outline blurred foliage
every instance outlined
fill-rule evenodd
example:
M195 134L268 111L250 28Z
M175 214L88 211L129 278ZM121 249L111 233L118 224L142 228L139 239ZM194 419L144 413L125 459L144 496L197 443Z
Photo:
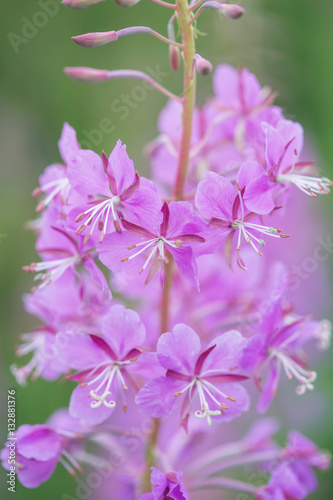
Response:
M148 167L142 151L144 145L156 135L156 120L165 99L153 90L146 92L147 96L139 102L140 90L136 90L137 83L129 81L116 81L93 85L70 81L62 72L62 67L80 65L109 69L124 68L161 70L165 75L162 83L176 93L180 91L180 76L169 68L167 47L157 40L145 35L124 38L100 49L86 49L76 46L70 36L93 31L102 31L136 25L147 25L165 34L169 11L145 0L130 9L122 9L110 0L88 10L76 11L60 6L60 0L55 0L57 13L38 28L13 47L15 35L23 36L21 31L31 22L44 23L37 14L48 0L12 0L3 8L0 20L2 44L0 95L1 112L0 125L1 166L0 201L0 253L2 342L0 352L1 398L0 402L1 442L6 438L6 392L9 387L17 389L17 423L42 423L58 406L66 406L72 386L38 381L23 388L17 388L8 367L15 359L13 348L18 340L18 332L27 331L37 323L22 311L21 295L31 287L31 276L22 275L20 267L34 259L33 235L24 230L24 223L33 217L34 205L30 195L45 165L59 160L56 144L65 120L78 130L78 140L89 140L95 150L109 153L118 137L128 144L128 151L140 171L147 173ZM257 74L262 84L268 84L279 92L278 104L284 107L286 116L301 122L312 140L323 172L333 178L333 62L333 3L329 0L243 0L248 15L236 22L229 21L211 11L204 11L199 22L199 29L208 35L198 39L198 51L215 65L223 62L245 66ZM333 435L330 423L333 403L330 389L333 377L328 355L322 365L317 387L329 400L319 426L315 421L307 434L325 448L333 449ZM57 472L48 483L37 490L29 491L17 485L17 498L24 500L61 499L64 492L74 495L75 483L59 466ZM330 499L332 484L328 473L320 477L321 487L315 498ZM199 79L198 98L200 103L211 92L211 77ZM132 96L128 117L123 120L115 100L125 100ZM324 215L332 209L332 196L318 201ZM7 493L4 476L1 472L1 497Z

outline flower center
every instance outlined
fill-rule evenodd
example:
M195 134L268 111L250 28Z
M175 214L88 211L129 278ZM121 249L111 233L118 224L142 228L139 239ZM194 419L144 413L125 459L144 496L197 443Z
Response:
M87 396L94 399L90 405L91 408L97 408L103 405L109 408L113 408L116 406L116 402L110 399L112 393L110 390L114 380L118 382L120 389L124 390L128 390L128 389L121 371L123 365L131 363L130 361L118 362L120 361L115 362L105 361L98 365L88 373L87 378L89 381L86 383L81 383L79 387L83 387L96 385L98 381L99 383L96 388L92 389ZM125 412L127 408L123 392L121 390L124 401L123 407Z
M176 241L170 241L163 237L157 237L150 240L147 240L141 243L129 246L127 250L132 250L135 248L139 248L139 250L133 254L132 253L129 257L125 257L120 260L120 262L125 262L130 261L142 254L150 248L150 251L142 267L140 268L139 273L143 272L151 262L155 255L158 254L159 260L164 262L165 264L169 264L169 260L165 253L165 246L168 245L174 248L178 248L180 246L180 242Z
M235 399L218 389L210 382L197 376L181 391L174 393L175 397L182 395L184 392L189 391L189 395L191 399L193 387L196 387L198 392L200 403L200 409L194 413L195 417L201 419L206 418L209 426L212 426L212 416L216 416L224 414L224 410L230 409L225 403L219 401L217 398L223 398L235 402ZM211 407L216 405L217 408L211 410Z
M78 227L76 234L81 234L85 230L87 226L91 225L90 231L85 234L84 244L87 244L96 226L100 232L99 237L99 242L102 243L107 230L108 221L110 217L112 218L115 230L121 232L119 217L116 210L120 207L121 199L117 196L112 196L114 197L102 200L76 217L75 222L80 222L87 218L85 222Z

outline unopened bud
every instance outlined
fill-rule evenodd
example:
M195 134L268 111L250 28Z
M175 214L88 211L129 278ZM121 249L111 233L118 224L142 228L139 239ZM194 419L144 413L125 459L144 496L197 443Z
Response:
M219 9L222 14L231 19L237 19L242 16L245 12L243 8L238 5L234 4L222 4Z
M141 0L115 0L115 1L119 6L124 7L130 7L134 5L140 1Z
M107 32L102 32L90 33L72 37L72 40L79 45L90 48L93 47L97 47L102 46L109 43L117 40L118 38L116 31L109 31Z
M62 0L62 4L69 7L77 9L84 9L102 2L106 0Z
M210 74L213 68L212 64L208 60L201 57L196 60L196 66L197 72L201 75L205 76Z
M67 75L71 78L78 81L87 82L99 82L108 80L108 70L101 70L85 67L67 67L63 69Z
M173 71L178 71L178 70L180 66L181 57L180 55L180 51L178 47L174 45L170 45L169 50L169 57L170 65Z

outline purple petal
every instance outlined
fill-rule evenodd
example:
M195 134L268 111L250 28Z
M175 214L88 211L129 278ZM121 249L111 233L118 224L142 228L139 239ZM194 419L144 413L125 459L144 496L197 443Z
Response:
M101 287L104 292L106 292L107 296L111 299L112 295L107 282L104 274L97 265L92 257L88 254L90 258L84 260L84 267L89 271L91 278L95 283Z
M72 158L68 164L68 176L71 186L83 196L103 195L109 198L111 194L108 181L104 171L102 159L97 154L89 150L81 150L76 153L75 158Z
M232 208L235 197L235 189L229 180L213 172L206 172L204 176L205 180L199 183L195 199L195 204L201 215L207 219L215 218L230 221L232 221Z
M139 257L129 261L122 261L137 251L137 249L130 250L127 248L142 242L142 241L139 237L123 231L122 233L114 233L106 235L102 244L97 244L97 250L99 253L99 260L108 268L113 271L120 272L128 269L129 268L135 267L139 270L141 266L138 261Z
M109 359L103 350L99 347L95 345L89 335L74 332L72 333L57 333L57 343L59 351L59 357L64 365L76 370L83 370L94 367L100 363Z
M135 362L133 369L137 375L139 375L146 380L148 380L162 376L165 374L165 369L161 365L158 360L157 353L149 352L143 352L140 356Z
M199 288L199 285L197 273L197 267L192 248L188 247L179 248L175 248L169 247L168 249L173 256L180 273L196 287Z
M261 175L265 173L265 169L255 161L248 161L243 163L240 168L237 175L237 182L241 188L248 186L254 179Z
M219 372L226 372L230 370L233 370L238 367L240 358L247 343L247 339L242 336L238 331L232 330L219 336L212 341L212 345L216 344L215 348L206 359L204 365L204 371L211 370L216 370ZM205 376L203 372L201 376Z
M218 373L220 374L212 375L208 375L204 377L205 379L206 380L212 383L232 383L241 382L249 379L249 377L247 376L229 373Z
M189 374L193 373L197 358L201 348L200 339L193 329L183 324L179 324L174 327L172 332L165 332L159 339L157 345L157 351L159 360L162 366L166 369L170 369L175 371Z
M130 159L126 151L126 145L123 145L119 139L116 145L110 155L108 164L107 169L107 173L113 177L115 181L117 188L117 192L118 196L131 186L135 180L135 171L133 163Z
M253 371L254 367L258 362L260 358L265 357L265 353L264 349L265 343L265 336L261 334L256 334L250 338L242 353L241 358L239 364L242 369L246 371Z
M263 174L252 181L248 186L245 191L244 197L244 201L246 208L250 211L261 215L265 215L270 213L274 209L276 205L273 198L275 185L270 182L267 175Z
M218 99L221 103L223 107L227 108L240 109L239 81L239 72L232 67L228 65L221 65L216 67L213 77L213 86L214 92Z
M184 382L164 377L158 377L147 382L143 388L138 393L135 398L136 403L140 406L147 415L153 418L162 418L168 416L171 412L173 406L177 399L174 395L177 392L183 387Z
M112 349L117 355L119 360L123 360L129 351L142 345L145 339L146 333L144 325L141 322L139 315L135 312L120 305L114 305L102 320L102 328L103 336Z
M125 201L131 197L136 192L140 185L140 178L137 172L136 171L134 180L130 187L121 193L120 198L123 201Z
M170 212L168 203L164 202L161 210L163 215L163 219L160 228L160 232L161 236L166 236L167 233L169 228L169 222Z
M55 458L60 455L63 442L63 438L48 427L43 425L31 425L30 428L30 432L25 434L18 442L18 452L25 457L29 459L33 459L41 461L47 461Z
M97 335L90 334L89 336L94 343L95 344L103 350L107 356L114 360L117 360L117 357L113 350L110 347L102 338L97 336Z
M215 349L216 345L215 343L214 345L207 349L202 353L200 354L199 358L198 358L195 366L194 373L196 375L200 374L203 364L206 359L213 349Z
M245 109L248 111L257 107L262 104L262 96L261 87L255 75L250 73L247 69L241 69L239 77L240 82L239 84L240 86L241 100Z
M138 225L130 222L124 219L122 219L122 224L125 230L136 236L148 239L151 239L156 238L156 234L155 234L141 226Z
M60 139L58 143L59 151L62 158L66 166L81 148L78 142L75 130L66 122L63 127Z
M162 214L160 210L161 206L161 200L158 194L156 193L149 187L141 186L131 197L122 203L125 208L126 219L130 222L136 223L156 233L161 222L162 218Z
M51 460L47 461L30 460L25 458L21 456L17 456L18 460L22 467L18 467L18 478L22 485L27 488L36 488L49 479L52 475L56 467L58 460L55 458Z
M75 418L80 420L80 422L86 425L97 425L103 422L109 418L113 412L115 408L108 408L103 404L97 408L91 408L90 404L93 400L93 398L88 396L91 390L98 388L92 385L91 386L79 387L75 388L71 396L69 407L69 413L71 417ZM112 394L114 400L116 395Z
M262 126L266 136L266 158L268 170L279 164L281 158L284 152L285 148L285 144L282 135L270 125L267 123L263 123Z
M190 375L185 374L169 369L168 368L165 376L168 378L171 378L176 380L180 380L190 382L192 378Z
M277 391L279 380L279 373L275 366L271 363L270 363L268 375L263 387L263 391L260 395L257 405L257 409L258 413L263 413L267 410L271 403L274 398Z

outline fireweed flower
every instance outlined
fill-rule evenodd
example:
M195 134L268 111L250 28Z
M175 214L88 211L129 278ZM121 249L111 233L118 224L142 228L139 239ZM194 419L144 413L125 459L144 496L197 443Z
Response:
M289 235L282 234L282 230L252 222L259 215L246 209L243 198L246 191L246 185L241 188L243 182L243 178L247 177L248 170L253 171L253 165L256 171L256 162L249 162L244 164L237 178L237 186L235 186L227 179L213 172L206 172L204 176L205 180L199 183L195 199L196 206L203 217L209 220L209 224L216 229L215 237L217 245L226 238L225 245L225 255L228 263L231 265L232 243L234 237L237 233L237 245L236 250L240 251L243 241L252 246L256 253L262 256L262 253L258 246L265 246L265 242L261 236L269 236L277 238L285 238ZM238 254L237 259L237 263L241 269L246 269L244 262Z
M318 332L324 327L319 321L310 321L305 318L292 319L287 317L283 309L281 299L278 299L271 312L264 318L259 328L261 333L253 336L245 347L240 365L244 369L253 371L255 384L261 392L257 407L258 412L263 412L267 410L277 391L279 383L281 371L284 371L288 379L296 378L298 385L295 392L300 395L304 394L306 390L313 390L313 383L316 378L316 372L309 369L307 359L302 348L305 343L318 337ZM262 387L261 387L266 371L269 371Z
M289 432L287 446L279 454L280 465L275 468L267 485L259 488L254 497L259 500L275 500L276 498L288 500L289 498L302 499L316 490L318 486L318 482L313 469L327 470L330 465L330 457L327 452L319 450L315 444L297 431Z
M259 204L263 202L270 204L276 204L289 186L294 185L299 188L302 192L310 196L315 197L319 194L328 194L332 183L329 179L315 175L316 171L312 162L303 162L299 160L303 145L303 130L300 124L287 120L280 120L275 127L265 122L262 123L262 128L265 133L266 139L265 157L263 161L266 165L265 170L249 183L246 196L247 200L247 205L251 210L256 211Z
M64 365L57 359L57 350L55 344L55 338L57 331L51 325L44 325L34 329L31 333L21 334L22 344L16 347L16 355L19 357L32 354L30 361L25 365L19 368L14 363L10 368L18 383L23 386L26 385L26 380L30 375L32 380L35 380L39 377L49 381L57 379L59 375L65 372Z
M305 478L298 476L287 463L283 463L274 469L269 482L267 486L259 487L255 495L256 500L273 500L277 499L286 500L291 499L300 500L306 498L306 496L315 490L312 488L308 489L304 483Z
M58 340L64 341L63 337L67 334L67 342L62 342L66 345L61 355L64 363L72 368L80 371L66 378L81 383L73 392L68 410L73 418L78 418L84 423L90 425L96 425L106 420L112 414L117 402L110 397L121 398L124 410L127 408L125 395L130 385L136 392L138 389L135 360L142 354L138 348L144 343L146 332L137 313L126 309L122 306L116 305L111 308L102 321L101 336L75 333L58 334Z
M16 440L16 454L15 459L16 467L16 471L19 481L27 488L35 488L50 478L54 471L58 462L62 464L71 475L76 476L76 471L83 472L80 466L73 456L69 453L68 449L73 441L79 441L82 437L77 433L66 430L54 428L48 425L36 425L21 425L17 430L15 434ZM3 467L8 470L10 466L8 462L10 455L10 445L11 441L8 441L0 454ZM76 428L80 429L77 421Z
M69 162L68 169L69 182L75 191L74 200L70 200L69 205L73 207L69 214L69 219L75 219L76 227L76 234L84 234L84 245L88 242L95 230L99 235L99 243L103 241L105 234L115 231L121 232L121 218L125 217L133 223L152 224L160 219L159 211L161 204L159 197L149 181L140 178L134 169L133 163L128 157L125 145L118 141L109 158L104 154L102 160L95 152L88 150L82 150Z
M162 367L166 370L165 375L148 381L136 396L136 401L150 417L164 417L169 415L178 397L182 398L181 420L186 429L189 416L188 411L195 396L199 397L199 409L194 413L197 418L207 420L208 425L212 425L212 417L222 421L229 421L248 410L249 404L249 398L247 392L239 383L249 378L236 373L238 360L246 341L237 331L230 331L214 339L208 347L200 355L201 345L199 336L189 327L183 324L175 325L172 332L164 333L157 342L157 356Z
M40 177L39 187L36 188L33 192L34 197L40 196L41 194L45 195L43 200L39 202L36 208L36 212L40 212L53 203L58 203L59 201L61 208L65 206L68 200L70 189L70 185L67 174L67 165L80 149L75 130L65 122L58 145L60 154L64 163L62 164L55 164L48 166Z
M104 290L108 291L108 286L102 271L100 271L93 258L92 249L84 246L83 237L67 231L62 220L59 220L59 214L55 206L51 208L42 214L42 227L36 245L36 249L43 259L41 262L34 262L27 266L22 267L24 271L35 274L34 281L41 281L34 289L40 289L60 278L67 270L71 270L74 275L80 279L79 269L83 268L88 271L92 279L101 286Z
M147 493L140 496L139 500L162 500L166 499L179 500L190 500L190 496L182 479L182 474L180 471L176 472L171 472L164 474L160 471L154 467L151 467L151 482L153 486L152 493Z
M275 106L271 106L276 96L269 88L261 88L257 78L246 69L237 70L229 65L221 65L216 67L213 77L213 86L215 97L212 102L213 107L217 110L219 119L215 118L216 123L221 123L220 132L227 135L231 135L241 150L247 142L256 148L256 142L260 141L264 138L260 136L261 121L264 121L275 124L278 119L283 117L281 109Z
M299 469L301 465L324 470L328 469L330 465L330 455L326 452L321 450L309 439L297 431L291 431L288 435L288 440L287 445L281 456L281 460L287 460L294 465L297 464Z
M37 317L43 322L47 324L52 325L59 331L73 331L80 332L89 330L89 332L96 333L100 331L101 320L108 311L111 304L110 296L108 292L103 290L98 284L90 279L90 275L87 273L80 274L80 281L78 281L75 275L68 269L63 276L48 286L23 296L24 305L27 312Z
M126 232L108 235L102 244L97 247L100 261L113 271L135 270L138 274L144 273L146 283L147 285L160 270L161 283L164 284L164 266L168 264L170 259L170 254L174 259L180 273L194 285L198 287L197 272L197 267L195 259L194 246L199 245L198 251L205 240L199 233L206 231L206 226L200 218L194 215L191 205L186 202L173 202L169 204L165 202L162 207L163 220L161 224L151 228L143 227L122 219L122 224Z
M81 275L81 286L77 284L75 276L67 271L62 277L55 282L45 287L23 297L27 312L38 317L44 324L35 328L29 333L21 334L22 343L16 347L16 355L20 357L31 356L29 361L24 366L11 365L11 371L20 385L25 385L29 376L33 381L39 377L47 380L54 380L69 369L59 358L60 351L67 346L57 343L56 334L62 331L80 331L89 329L90 332L100 331L101 319L111 306L109 298L102 289L85 275Z

